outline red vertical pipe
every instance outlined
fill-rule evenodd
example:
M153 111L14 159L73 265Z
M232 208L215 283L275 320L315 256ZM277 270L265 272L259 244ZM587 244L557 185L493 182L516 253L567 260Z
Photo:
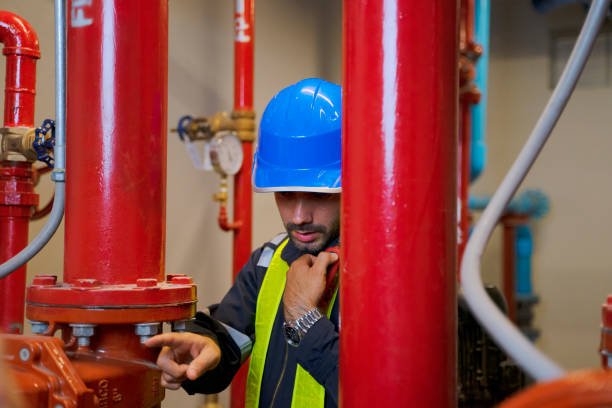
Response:
M254 0L235 0L234 21L235 26L234 41L234 111L253 111L253 77L254 55ZM242 266L247 263L252 249L252 203L251 174L253 154L253 143L249 141L243 141L242 145L244 161L241 170L234 176L234 221L242 221L240 228L234 229L233 250L233 279L235 279ZM231 389L231 408L243 407L245 399L246 376L249 366L245 363L234 379Z
M30 24L20 17L7 11L0 11L0 41L4 44L3 53L6 58L4 122L4 127L15 127L22 126L33 127L34 121L36 74L36 61L40 56L38 37Z
M469 197L471 146L471 112L470 108L471 104L468 100L461 98L460 107L458 157L459 164L458 169L459 216L458 241L458 271L457 280L460 281L460 272L459 267L469 236L470 219L469 210Z
M459 46L462 57L459 63L460 76L459 83L460 87L458 165L458 195L459 210L458 215L459 219L458 228L458 265L460 266L469 236L470 219L469 208L469 193L471 162L471 140L472 124L471 105L478 102L480 95L472 82L475 76L474 57L470 54L474 52L475 8L474 0L460 0ZM457 280L460 281L461 272L458 266Z
M36 71L36 60L40 57L38 37L30 24L20 17L7 11L0 11L0 42L4 44L3 53L6 58L4 111L4 127L34 127ZM33 191L32 171L30 162L0 162L0 263L10 259L24 248L28 242L28 229L32 206L38 205L38 197ZM0 332L22 333L26 275L25 265L0 281L0 298L2 302L0 309Z
M28 243L28 230L30 217L32 210L38 203L38 195L34 193L34 189L32 173L32 164L28 162L4 161L0 163L0 263L10 259L22 250ZM0 332L21 334L23 327L26 274L26 266L24 265L0 281Z
M90 2L73 0L68 3L67 62L67 133L68 137L67 166L70 170L66 188L66 217L64 282L71 283L78 279L95 279L104 284L134 283L138 278L154 278L161 281L164 275L166 174L166 121L168 42L168 0L105 0Z
M511 216L509 217L502 218L503 232L503 285L504 295L506 299L508 310L508 318L512 321L516 323L517 315L516 317L517 309L515 296L516 290L516 279L515 275L516 271L516 252L515 248L516 242L516 228Z
M456 0L422 1L398 0L344 0L343 160L342 245L343 269L341 279L340 402L343 407L409 407L456 407L456 342L457 114L458 82L457 69L458 37Z

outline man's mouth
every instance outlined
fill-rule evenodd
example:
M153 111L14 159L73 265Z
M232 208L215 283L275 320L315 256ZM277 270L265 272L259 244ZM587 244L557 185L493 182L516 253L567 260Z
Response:
M313 231L305 231L293 230L294 237L301 242L306 243L308 243L314 241L318 236L319 232Z

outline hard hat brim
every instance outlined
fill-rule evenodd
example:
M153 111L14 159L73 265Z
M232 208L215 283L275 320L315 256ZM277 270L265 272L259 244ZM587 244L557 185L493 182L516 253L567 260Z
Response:
M341 181L341 174L339 166L331 166L326 169L290 169L279 167L270 166L266 163L262 162L256 158L253 166L252 183L252 190L259 193L288 191L299 192L338 193L342 192Z

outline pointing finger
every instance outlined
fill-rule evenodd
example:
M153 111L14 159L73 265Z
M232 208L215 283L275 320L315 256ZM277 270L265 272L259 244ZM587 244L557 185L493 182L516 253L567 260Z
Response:
M186 376L191 380L195 380L203 374L208 371L215 368L218 364L220 360L220 350L218 346L211 342L204 346L204 347L193 361L189 365L186 372Z
M168 347L164 347L160 353L157 360L157 364L162 371L166 372L172 376L178 378L184 376L186 372L187 368L187 364L178 364L175 360L175 356L172 350Z
M153 348L154 347L161 347L165 346L176 347L184 344L184 340L181 335L182 333L165 333L157 335L150 338L145 342L145 346Z

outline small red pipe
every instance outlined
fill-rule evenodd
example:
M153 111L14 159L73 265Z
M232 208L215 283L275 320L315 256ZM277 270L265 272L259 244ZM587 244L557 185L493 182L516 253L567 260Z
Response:
M3 53L6 57L6 70L4 120L4 127L15 127L22 126L33 127L34 122L36 71L36 61L40 56L39 44L37 35L29 23L17 15L7 11L0 11L0 41L4 44Z
M457 279L460 283L460 267L462 258L469 236L470 219L469 208L470 163L471 155L471 110L470 112L471 103L464 98L461 98L460 105L460 122L459 131L460 129L458 148L458 162L459 160L458 173L459 177L458 182L458 187L460 207L459 215L458 244L458 272Z
M475 63L473 54L476 47L474 41L475 19L475 7L474 0L460 0L459 43L461 56L459 64L460 111L459 122L458 165L458 199L459 203L458 244L458 265L461 265L463 255L469 236L470 219L469 206L469 193L471 162L471 141L472 123L471 106L479 102L480 94L473 83L475 76ZM461 274L460 267L457 268L457 279L460 283Z
M457 165L458 33L456 0L426 1L394 0L345 0L343 12L344 25L343 64L343 129L341 237L342 243L340 367L340 404L344 407L456 407L456 341Z
M253 77L254 55L254 0L236 0L234 15L234 111L253 111ZM243 141L242 145L244 161L241 170L234 176L234 223L241 223L239 228L233 230L234 235L233 244L233 257L232 276L234 281L242 266L248 261L252 248L252 203L251 174L253 154L253 143L249 141ZM244 364L233 380L231 390L231 408L243 407L245 399L246 376L248 369L248 364Z
M4 127L34 127L36 71L36 61L40 56L38 37L30 24L19 16L7 11L0 11L0 42L4 44L3 53L6 57L4 123ZM27 162L13 162L5 161L0 163L0 263L10 259L24 248L28 242L29 219L33 206L38 205L38 196L34 192L32 166ZM12 333L21 333L23 326L26 273L25 265L0 281L0 298L2 302L0 309L0 331Z

